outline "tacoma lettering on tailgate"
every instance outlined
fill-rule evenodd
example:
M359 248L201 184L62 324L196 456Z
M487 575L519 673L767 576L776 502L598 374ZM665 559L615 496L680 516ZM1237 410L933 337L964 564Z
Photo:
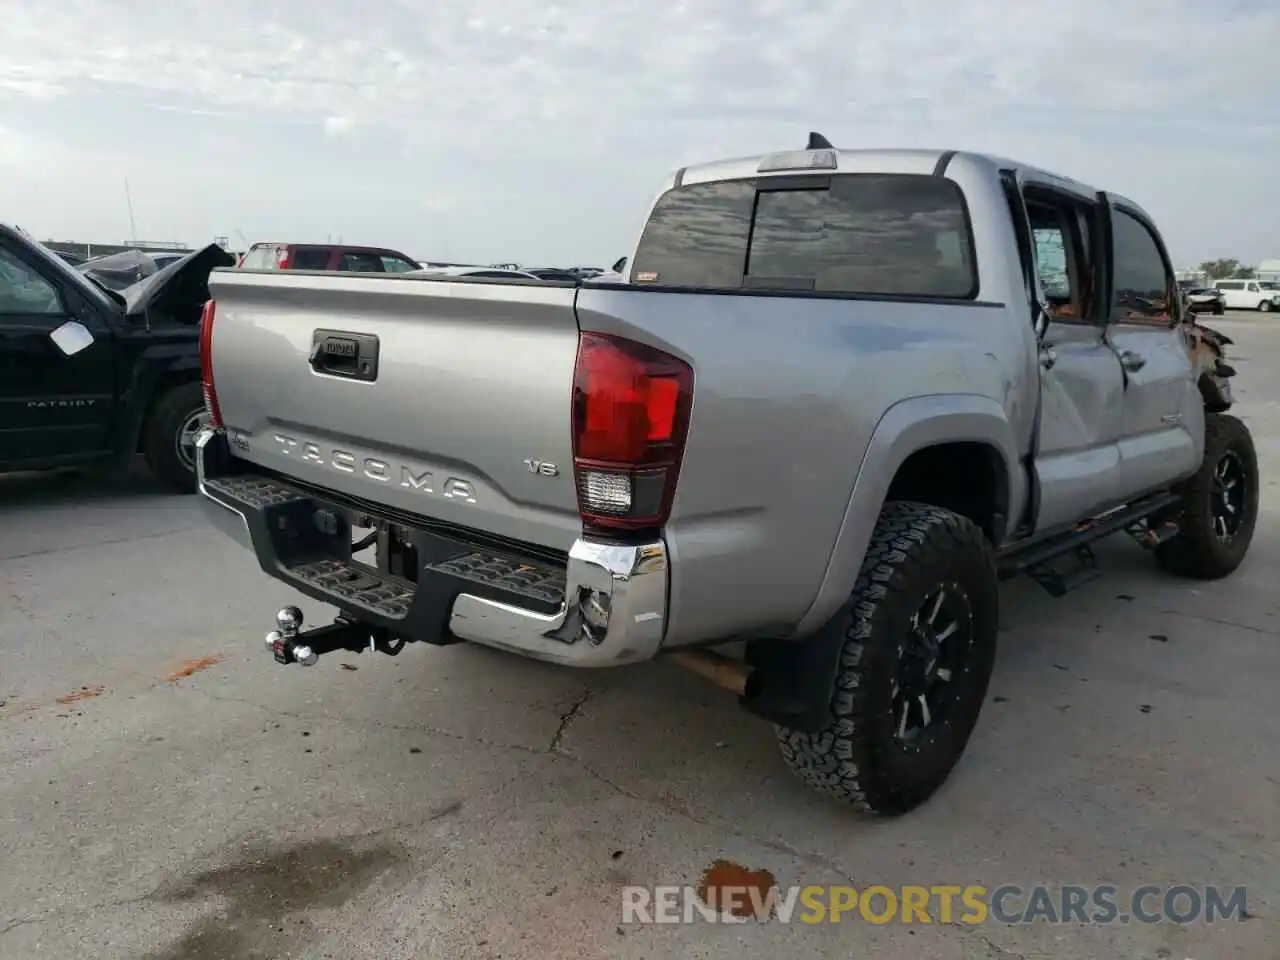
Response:
M358 476L370 481L386 484L397 483L400 487L431 496L438 495L451 500L474 504L476 500L474 485L470 481L454 477L445 477L439 480L432 471L370 457L360 457L355 453L338 448L324 447L317 443L276 433L273 437L284 454L315 465Z

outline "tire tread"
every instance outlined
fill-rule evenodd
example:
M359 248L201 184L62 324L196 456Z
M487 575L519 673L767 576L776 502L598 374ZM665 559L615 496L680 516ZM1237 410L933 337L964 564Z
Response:
M896 639L877 629L877 614L887 605L906 606L909 583L903 569L939 555L956 553L972 557L981 567L980 575L998 592L994 553L980 528L968 519L941 508L921 503L897 501L886 504L874 531L849 601L837 616L844 617L843 641L831 703L833 722L822 732L811 733L775 726L782 758L798 777L810 787L870 815L901 813L927 798L948 774L962 751L978 712L974 710L959 738L959 747L929 789L903 796L888 777L863 732L873 708L870 675L877 660L896 652ZM990 672L989 664L979 672L979 707L984 696ZM994 654L995 624L991 624L990 653Z

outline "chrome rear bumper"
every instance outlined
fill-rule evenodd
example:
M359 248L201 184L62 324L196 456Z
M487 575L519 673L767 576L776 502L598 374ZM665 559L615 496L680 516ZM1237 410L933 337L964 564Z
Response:
M541 612L522 605L518 596L500 599L471 592L460 582L457 589L418 591L414 585L397 579L397 589L405 596L403 616L393 616L352 599L352 591L335 592L280 560L265 513L288 504L294 510L314 500L317 509L332 511L346 508L266 478L251 478L255 495L249 498L236 497L238 475L223 473L231 461L223 432L206 428L196 440L198 485L203 509L211 524L257 555L263 570L318 600L336 606L348 616L383 626L409 639L440 642L438 624L445 623L453 637L568 666L600 667L642 662L653 658L662 646L667 617L669 583L666 545L660 540L638 545L603 544L579 538L569 551L562 598L557 612ZM351 566L352 574L376 583L393 577L372 573L336 551L331 564ZM425 567L418 572L418 584L442 574Z

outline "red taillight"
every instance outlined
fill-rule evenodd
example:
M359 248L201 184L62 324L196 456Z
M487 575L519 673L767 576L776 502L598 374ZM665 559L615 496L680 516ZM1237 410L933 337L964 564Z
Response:
M595 333L580 334L573 393L573 441L579 508L585 524L630 529L662 526L669 516L686 439L692 403L693 372L687 363L652 347L618 337Z
M209 299L204 306L201 321L199 347L204 398L211 425L220 428L224 426L219 406L213 377L212 342L215 314L215 300Z

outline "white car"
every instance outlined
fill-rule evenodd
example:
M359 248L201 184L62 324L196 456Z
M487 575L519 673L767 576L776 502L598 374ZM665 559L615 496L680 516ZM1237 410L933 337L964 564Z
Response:
M1248 280L1216 280L1213 287L1222 292L1227 309L1259 310L1265 312L1280 311L1280 283L1270 281Z

